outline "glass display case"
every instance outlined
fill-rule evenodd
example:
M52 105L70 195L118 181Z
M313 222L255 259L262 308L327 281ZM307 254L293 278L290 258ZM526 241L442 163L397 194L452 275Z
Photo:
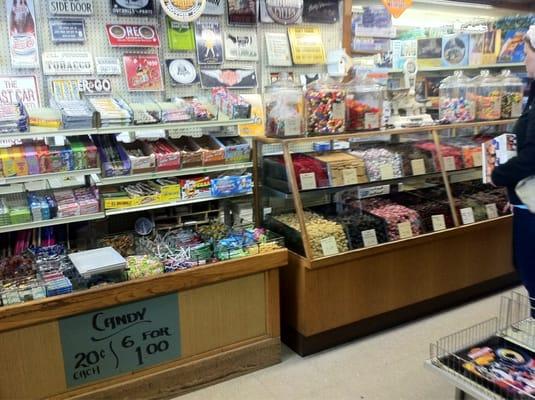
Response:
M382 246L501 217L505 215L506 195L504 190L482 184L482 162L481 143L503 132L509 121L501 121L493 124L477 123L341 135L282 140L269 138L257 140L258 171L257 184L257 209L264 212L259 217L260 224L285 237L288 249L312 261L350 252L366 251L369 247Z

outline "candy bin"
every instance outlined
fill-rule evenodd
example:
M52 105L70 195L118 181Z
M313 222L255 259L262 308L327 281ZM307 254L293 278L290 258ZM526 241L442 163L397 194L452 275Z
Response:
M274 84L266 88L266 137L295 137L304 136L305 126L304 118L303 93L301 87L293 83L288 77L285 72Z
M523 84L519 77L512 74L510 70L503 70L500 77L502 80L502 90L501 113L501 117L505 119L516 118L520 116L522 112L523 90Z
M334 134L343 133L345 128L345 92L341 84L337 83L327 76L317 81L313 82L307 86L305 97L305 101L307 124L307 132L312 135L325 134Z
M379 129L381 126L382 114L382 110L384 94L382 87L366 77L365 79L361 79L356 77L346 85L346 130L351 131L370 130Z
M476 89L473 83L460 71L456 71L453 76L448 77L443 80L439 88L439 119L453 123L474 121L476 112L475 99L476 95L475 91Z
M486 121L491 120L497 120L501 118L502 85L499 79L490 75L489 70L483 70L478 77L474 78L473 81L477 87L477 96L476 115L478 120Z

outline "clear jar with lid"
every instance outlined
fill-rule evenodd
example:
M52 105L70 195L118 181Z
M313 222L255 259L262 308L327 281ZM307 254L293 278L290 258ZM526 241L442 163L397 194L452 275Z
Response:
M356 77L346 84L346 131L354 131L379 129L381 126L383 107L384 91L382 87L374 81L366 76L364 79Z
M326 76L306 86L305 103L307 123L307 132L312 135L316 134L334 134L343 133L345 128L345 91L343 85Z
M482 70L479 76L475 77L473 81L477 88L477 103L476 107L477 111L476 113L477 119L482 121L497 120L501 118L502 84L499 79L491 75L488 70Z
M265 96L266 102L266 136L283 138L304 136L305 131L304 110L304 97L302 88L289 79L288 74L282 73L277 81L267 88Z
M464 75L461 71L456 71L453 75L446 78L442 81L439 87L439 119L454 123L467 122L474 121L476 117L476 88L469 78Z
M522 113L523 91L524 87L522 81L516 75L512 74L510 70L503 70L500 77L502 80L502 90L501 113L501 117L507 119L519 117Z

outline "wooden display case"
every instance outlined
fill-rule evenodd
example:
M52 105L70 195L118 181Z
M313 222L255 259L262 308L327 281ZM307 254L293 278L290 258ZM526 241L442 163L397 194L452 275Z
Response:
M279 287L279 268L287 264L287 251L283 249L268 253L157 276L0 308L0 364L4 367L0 379L0 399L33 398L78 398L83 399L170 398L186 392L280 362Z
M493 128L498 133L513 120L425 127L291 139L257 139L254 150L257 159L255 196L257 220L270 228L270 219L276 219L278 210L282 213L294 212L298 221L298 229L288 229L287 242L290 252L288 265L281 270L281 312L283 341L300 354L307 355L355 338L404 322L482 294L512 285L518 281L512 265L511 242L511 217L500 213L482 221L466 222L461 214L453 183L465 180L481 180L481 166L449 171L441 151L445 134L455 138L462 130L471 129L474 133ZM368 189L367 194L381 187L415 189L417 185L428 188L429 179L444 192L446 206L452 218L451 226L401 239L327 256L315 257L309 240L311 232L307 229L304 210L311 209L323 212L332 206L334 194L345 188ZM436 146L437 170L421 175L336 187L300 190L292 161L292 153L314 154L313 142L328 142L332 145L341 141L376 137L390 135L391 142L404 142L402 138L414 135L426 135ZM264 170L262 159L265 155L282 153L290 189L288 194L267 186L269 171Z

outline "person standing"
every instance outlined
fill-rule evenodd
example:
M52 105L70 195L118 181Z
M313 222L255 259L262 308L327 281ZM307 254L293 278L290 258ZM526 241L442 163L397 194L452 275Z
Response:
M516 136L517 142L517 156L505 163L495 168L491 175L492 182L495 186L506 187L508 191L509 201L511 205L513 214L513 248L514 264L522 282L529 294L530 298L535 299L535 214L531 213L515 193L515 188L519 181L527 177L535 174L535 80L535 25L532 25L524 38L525 46L525 64L528 76L531 79L529 97L525 108L515 125L513 132ZM531 315L535 318L535 300L531 300Z

